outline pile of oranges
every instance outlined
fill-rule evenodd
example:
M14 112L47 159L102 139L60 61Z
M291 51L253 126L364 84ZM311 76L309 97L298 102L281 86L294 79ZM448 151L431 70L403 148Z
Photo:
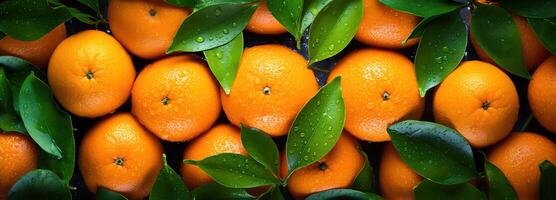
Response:
M113 35L97 30L86 30L67 37L64 23L38 40L29 42L18 41L7 36L0 41L0 55L13 55L27 60L46 72L48 83L57 102L74 116L100 120L88 130L79 144L77 159L80 173L88 190L94 192L100 187L116 191L131 199L142 199L148 196L158 173L163 165L162 154L183 154L183 159L198 160L221 153L234 153L248 155L241 142L239 126L254 127L276 138L285 136L298 112L319 91L319 85L305 58L293 49L277 44L264 44L247 47L243 53L237 75L228 95L221 88L204 60L195 55L185 54L165 55L180 24L192 12L160 1L139 1L111 0L108 9L108 21ZM316 163L294 172L286 187L293 198L302 199L311 194L329 189L349 187L364 165L365 159L359 151L361 142L386 143L377 168L380 193L387 199L414 199L413 188L423 179L402 161L390 142L387 127L397 122L408 119L420 119L426 111L426 99L431 101L434 121L455 129L465 137L473 148L486 148L488 159L503 171L521 199L538 199L539 165L544 159L556 164L556 143L539 133L513 132L521 106L528 104L534 117L548 132L556 133L556 57L545 50L522 18L514 16L521 36L526 65L533 74L526 97L520 99L512 79L477 47L477 53L482 60L464 61L427 98L420 96L413 61L397 51L418 44L418 39L410 39L405 46L401 44L420 21L418 17L396 11L374 0L365 0L363 20L355 37L364 46L344 56L330 71L328 82L341 75L341 86L346 108L345 130L334 149ZM0 199L4 199L12 185L23 175L37 166L38 148L28 136L14 133L0 133ZM245 29L258 35L279 35L288 31L270 14L263 0ZM197 166L182 163L179 171L189 190L214 181ZM186 144L184 152L165 152L161 141ZM285 154L281 153L280 174L285 175L288 171ZM137 66L131 56L151 61L147 66ZM124 112L114 112L129 100L132 108ZM252 195L262 194L268 187L248 189Z

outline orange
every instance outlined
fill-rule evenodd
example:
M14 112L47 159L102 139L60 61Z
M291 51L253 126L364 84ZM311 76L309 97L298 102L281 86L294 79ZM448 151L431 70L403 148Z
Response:
M207 132L189 143L185 150L184 149L183 159L196 160L201 160L208 157L222 153L233 153L245 155L249 155L242 145L241 139L240 130L232 125L221 124L215 126ZM189 189L194 189L202 185L213 182L212 178L198 167L190 164L182 164L181 171L182 178L187 185Z
M37 167L38 151L37 147L33 141L25 135L17 133L4 133L0 132L0 199L7 199L8 192L15 183L24 175Z
M260 45L246 49L242 56L237 74L229 95L228 95L221 89L221 96L223 108L228 118L234 125L239 126L241 123L248 127L257 128L274 137L286 135L295 117L305 103L316 94L319 88L315 77L312 71L307 68L307 62L302 56L291 50L281 45Z
M556 56L552 56L540 65L533 75L528 88L528 98L532 113L539 122L544 127L552 133L556 133L556 61Z
M347 133L342 133L337 143L331 151L318 161L306 167L297 170L289 177L287 184L287 189L295 199L302 199L311 194L330 189L345 188L351 187L350 186L364 166L365 161L363 156L360 152L358 141ZM281 161L280 174L285 177L288 173L288 168L285 154L282 154Z
M50 32L38 39L34 41L20 41L13 38L9 36L7 36L0 40L0 55L10 55L22 58L30 62L34 65L38 67L46 67L53 52L59 43L63 41L66 37L66 29L64 24L60 24Z
M480 61L465 61L446 78L440 85L434 97L433 109L436 122L440 123L455 129L466 138L472 147L477 148L481 148L496 143L508 135L512 129L517 119L519 107L519 101L516 89L510 78L500 69L488 63Z
M421 182L422 178L413 171L400 157L391 143L388 143L385 147L380 164L379 175L379 184L381 193L385 199L398 200L404 200L415 199L413 189Z
M48 70L48 81L54 95L61 105L66 109L77 116L93 118L101 116L114 111L125 102L130 94L135 76L135 70L130 57L122 46L112 37L106 33L94 30L88 30L76 34L69 37L60 44L53 53Z
M164 56L166 51L170 46L177 31L182 23L190 13L190 10L173 6L168 4L162 0L111 0L108 6L108 20L112 31L114 35L132 54L145 59L152 59Z
M379 2L379 0L364 0L364 8L363 17L360 25L355 37L360 42L376 47L394 49L399 49L415 45L418 41L417 38L408 40L405 46L401 44L411 33L419 22L419 18L413 15L397 11Z
M78 160L79 168L87 188L92 192L96 192L97 187L103 187L121 193L131 199L143 199L149 194L159 171L162 167L162 146L159 141L137 122L131 114L127 113L120 113L108 117L93 127L83 138L79 153Z
M216 120L220 113L220 101L218 85L207 66L201 61L191 56L176 56L163 59L155 62L149 65L140 72L134 85L132 91L132 112L142 124L160 138L169 141L187 141L208 130Z
M391 140L386 130L390 125L404 119L419 119L424 109L424 99L419 96L415 72L413 63L409 59L398 53L384 50L368 49L361 49L350 54L343 58L334 68L331 72L328 81L332 81L335 77L342 76L342 81L341 85L346 109L346 116L345 129L358 138L362 140L377 142Z
M248 31L260 34L280 34L288 32L274 17L268 9L267 5L265 0L262 0L260 4L252 16L246 27Z
M488 159L502 171L516 191L518 195L519 199L538 199L539 195L539 183L540 175L539 164L545 160L548 160L552 163L556 163L556 144L543 136L533 133L525 132L520 133L513 133L506 139L502 141L491 149L488 153Z

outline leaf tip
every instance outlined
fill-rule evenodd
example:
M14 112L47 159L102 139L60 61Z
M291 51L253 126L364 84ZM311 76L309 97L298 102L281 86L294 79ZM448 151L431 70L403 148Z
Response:
M185 164L197 165L198 163L198 161L188 159L181 161Z

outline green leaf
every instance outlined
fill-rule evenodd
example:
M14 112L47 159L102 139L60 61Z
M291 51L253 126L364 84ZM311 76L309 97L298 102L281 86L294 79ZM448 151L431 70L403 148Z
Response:
M25 80L22 85L19 96L19 107L24 124L31 137L44 151L39 153L39 168L52 170L68 184L73 174L75 157L75 144L71 119L70 115L61 110L56 104L48 86L33 74L30 74Z
M177 6L182 7L191 8L195 7L197 1L201 1L199 0L166 0L167 3Z
M269 171L267 169L252 158L240 154L226 153L216 155L211 156L199 161L188 160L184 161L187 164L193 164L198 166L218 183L224 186L232 188L251 188L261 186L276 184L281 182Z
M443 200L447 199L454 200L467 200L471 199L478 200L487 200L486 196L480 191L472 185L468 183L465 183L453 185L445 185L437 184L429 180L424 179L419 185L417 185L414 189L415 196L417 200Z
M276 19L278 21L286 28L290 34L292 34L299 44L302 35L299 32L303 7L303 0L266 0L266 3L269 10Z
M244 41L243 37L243 33L239 33L233 40L226 44L222 46L209 50L204 51L205 57L212 72L220 84L227 95L229 94L231 88L237 72L244 47L243 45Z
M0 67L0 125L0 129L5 132L12 131L22 133L26 133L26 131L22 121L18 113L14 110L11 90L10 89L8 80L4 71L4 67Z
M237 189L224 187L215 183L210 183L199 187L192 191L195 200L250 200L255 198L242 189Z
M314 194L311 195L304 200L332 200L341 199L362 200L383 200L383 198L382 197L372 193L367 193L355 190L349 189L330 189L332 190L327 190Z
M252 4L260 2L260 0L198 0L195 5L195 9L197 9L198 10L208 6L222 4Z
M26 174L22 177L15 183L11 189L8 194L8 199L11 200L35 199L54 200L71 200L71 194L66 184L54 173L48 170L40 169L36 169Z
M524 17L535 18L547 18L556 16L556 1L552 0L534 0L530 1L516 0L500 0L500 3L503 7L511 10L517 14Z
M440 83L450 73L459 65L464 56L467 44L467 29L458 12L454 12L432 20L424 31L417 50L415 60L415 69L421 97L424 97L427 91Z
M77 1L85 5L90 8L97 13L101 13L100 12L99 0L79 0ZM173 0L175 1L177 0Z
M422 36L425 30L429 23L439 17L440 16L432 16L430 17L429 17L422 19L412 31L410 35L403 41L402 40L402 45L406 45L406 44L410 39L417 38Z
M345 120L345 106L342 95L341 84L341 77L337 77L333 81L322 87L318 93L301 109L294 121L289 131L286 144L286 155L288 167L288 177L295 171L300 168L307 166L317 161L323 157L334 147L342 132Z
M279 185L275 185L274 187L260 195L260 196L255 199L260 200L285 200L285 198L283 194L282 193L281 188Z
M517 194L513 187L509 182L501 170L489 161L485 155L484 164L486 175L488 179L488 183L489 199L494 200L502 199L507 200L518 200Z
M44 77L44 76L35 66L28 62L20 58L11 56L0 56L0 66L4 67L5 73L9 80L10 89L12 93L13 107L17 113L19 110L19 94L21 86L23 82L32 71L37 75L39 75L39 78Z
M484 50L488 56L496 62L500 66L513 74L521 77L530 79L530 76L524 64L522 46L518 30L516 25L512 18L510 13L500 7L483 4L478 4L476 9L472 17L472 21L471 30L474 37L480 48Z
M418 174L436 183L443 184L457 184L466 182L478 176L475 166L475 162L471 148L464 137L452 129L436 123L411 120L406 120L390 126L387 130L391 138L395 148L404 162Z
M179 51L190 52L196 52L211 49L225 44L233 40L245 27L256 9L257 5L231 4L220 4L205 7L190 15L181 25L173 40L173 41L166 53L171 53Z
M305 31L313 22L316 16L333 0L305 0L301 17L301 25L298 33L299 35L303 35Z
M529 24L542 44L547 49L554 55L556 55L556 18L548 19L539 19L529 18L528 20Z
M373 170L371 165L369 162L367 154L363 151L359 152L364 156L365 160L365 162L364 166L361 170L358 175L354 180L352 184L351 188L359 191L368 192L374 192L375 188L374 177Z
M343 50L349 43L355 35L359 27L363 14L363 0L334 0L316 16L309 32L309 50L308 48L309 65L333 56Z
M556 190L553 189L556 187L556 168L550 161L546 160L539 165L539 167L541 172L540 181L540 192L539 190L540 198L538 199L544 200L548 200L553 199L556 195Z
M121 194L110 190L102 187L97 187L97 190L95 194L95 199L98 200L127 200L127 198Z
M164 153L163 156L164 166L160 171L154 184L149 197L149 200L165 200L169 199L176 200L188 200L193 198L189 192L186 186L179 175L167 164L166 156Z
M386 5L399 11L413 14L424 18L442 14L450 12L458 8L465 6L467 4L458 3L453 1L447 0L414 0L410 1L406 0L378 0L382 3Z
M254 128L247 128L242 125L241 128L241 137L242 143L244 147L252 158L264 166L270 171L276 175L278 174L278 170L279 152L277 147L275 143L270 136L258 129Z
M4 38L6 35L2 32L0 32L0 40Z
M50 7L46 0L6 0L0 3L0 30L15 39L25 41L33 41L40 38L62 23L68 20L72 17L67 9L61 8L54 9Z

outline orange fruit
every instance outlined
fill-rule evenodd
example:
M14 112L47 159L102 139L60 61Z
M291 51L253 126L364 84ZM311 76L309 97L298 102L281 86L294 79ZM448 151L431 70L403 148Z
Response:
M538 199L539 195L539 183L540 175L539 164L545 160L548 160L552 163L556 163L556 144L543 136L533 133L525 132L520 133L512 133L509 137L493 147L488 153L488 159L502 171L516 191L518 195L519 199Z
M177 31L181 24L191 12L190 10L173 6L161 0L111 0L108 6L108 20L112 31L114 35L132 54L145 59L152 59L164 56L166 51L170 46Z
M38 151L37 147L33 141L25 135L18 133L4 133L0 132L0 199L7 199L8 192L15 183L24 175L37 167Z
M411 33L419 22L419 18L413 15L397 11L379 2L379 0L364 0L364 8L363 17L360 25L355 37L360 42L376 47L394 49L399 49L415 45L419 41L416 38L408 40L405 46L401 44Z
M440 123L455 129L466 138L472 147L477 148L481 148L496 143L508 135L512 129L517 119L519 107L519 101L516 89L510 78L500 69L488 63L480 61L465 61L450 74L446 78L439 86L434 97L433 108L436 122Z
M135 76L135 70L130 57L122 46L112 37L106 33L94 30L88 30L76 34L69 37L60 44L53 53L49 66L47 75L49 84L54 95L60 104L66 109L77 116L93 118L101 116L114 111L125 102L130 94Z
M19 57L28 61L34 65L38 67L46 67L53 52L59 43L63 41L66 37L66 29L64 24L60 24L55 28L45 35L38 39L34 41L20 41L13 38L9 36L6 36L2 39L0 39L0 55L9 55Z
M350 54L345 57L334 67L329 76L328 81L332 81L335 77L342 76L342 81L341 86L346 108L346 116L345 129L356 137L362 140L377 142L391 140L386 130L388 126L403 119L419 119L424 109L424 99L419 96L417 82L413 63L409 59L398 53L384 50L370 49L361 49Z
M183 158L185 160L201 160L205 158L222 153L233 153L245 155L249 155L242 145L240 131L238 128L231 125L224 124L220 124L215 126L207 132L189 143L184 151ZM189 189L193 189L205 184L213 182L212 178L198 167L190 164L182 164L181 173L183 179Z
M422 178L413 171L400 157L391 143L388 143L385 147L382 156L380 164L379 175L379 184L381 193L385 199L400 200L405 199L407 200L412 199L416 199L413 191L414 187L418 185L421 182Z
M539 122L544 127L552 133L556 133L556 107L553 105L556 105L556 56L552 56L540 65L533 75L528 88L528 98L532 113Z
M87 188L92 192L96 192L97 187L103 187L120 193L131 199L141 199L146 197L150 192L159 171L162 167L162 146L159 141L137 122L131 114L127 113L120 113L108 117L94 126L84 137L81 144L78 159L79 168Z
M319 87L313 72L307 68L307 61L300 55L284 46L271 44L273 45L261 45L252 47L246 49L242 56L237 74L229 95L228 95L221 89L221 96L223 108L228 118L234 125L239 126L241 123L248 127L252 127L257 128L274 137L286 135L295 117L305 103L317 93Z
M268 9L267 5L265 0L262 0L260 4L252 16L246 27L248 31L260 34L280 34L288 32L274 17Z
M201 61L191 56L184 55L166 58L155 62L149 65L140 72L133 86L131 102L132 102L132 112L142 124L160 138L169 141L186 141L191 139L211 128L212 124L216 121L220 113L220 101L218 85L207 66Z

